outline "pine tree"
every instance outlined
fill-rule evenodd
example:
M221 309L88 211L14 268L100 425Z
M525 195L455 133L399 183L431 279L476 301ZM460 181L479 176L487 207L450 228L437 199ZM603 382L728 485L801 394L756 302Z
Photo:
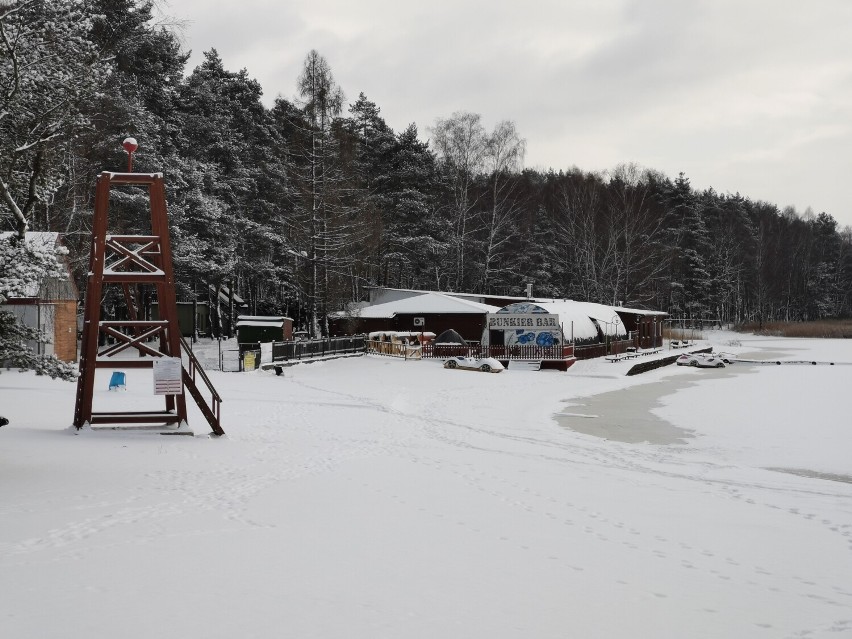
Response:
M380 184L380 188L389 213L389 221L385 226L386 244L390 249L384 259L389 268L396 261L397 284L402 287L415 288L440 288L435 272L436 265L446 257L448 245L445 229L437 219L434 196L438 175L434 154L430 151L427 144L419 140L416 125L412 124L396 137L389 151L389 170Z
M809 263L807 283L807 312L809 319L821 319L837 316L840 310L842 297L842 278L841 243L837 230L837 223L832 216L822 212L809 222L812 235L812 249Z
M690 185L689 179L681 172L673 184L669 187L664 195L668 209L664 222L663 236L668 254L669 284L669 308L671 313L681 318L694 319L702 317L706 311L705 294L708 288L710 276L707 270L705 261L709 251L709 236L703 219L700 205Z
M291 278L285 257L288 246L286 208L290 193L287 180L287 150L274 125L273 116L262 106L260 85L244 70L233 72L227 71L217 51L206 52L204 62L191 73L176 99L179 110L173 117L181 133L175 137L176 152L182 156L177 167L180 180L172 188L172 209L177 241L175 253L176 269L185 286L186 294L206 296L209 285L216 289L231 285L247 300L254 312L260 307L281 312L286 288L282 283Z
M358 284L361 279L386 286L391 280L390 265L398 261L393 244L395 233L394 225L396 217L392 201L387 193L394 146L396 142L395 134L380 115L380 108L361 92L357 101L349 106L349 116L343 123L347 136L353 182L352 192L361 222L372 230L364 247L364 259L353 282L355 299L359 299Z

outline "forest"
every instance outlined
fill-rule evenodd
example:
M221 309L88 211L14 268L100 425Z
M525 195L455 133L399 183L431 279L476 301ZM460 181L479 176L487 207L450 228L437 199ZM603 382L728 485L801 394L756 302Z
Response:
M852 233L827 213L800 212L738 194L693 189L687 175L670 176L629 163L604 172L588 172L571 164L544 171L523 168L525 141L513 122L505 119L488 131L480 114L459 111L397 132L386 124L379 106L363 93L343 93L327 60L317 51L307 52L293 87L266 87L271 91L296 95L293 101L278 96L270 108L262 102L263 89L247 70L231 71L215 50L206 51L202 64L189 71L177 28L154 18L151 0L0 0L0 229L22 236L28 231L60 231L81 290L86 273L96 177L103 170L124 171L128 163L120 141L131 135L140 142L133 170L165 174L179 300L218 301L218 292L230 288L247 302L250 314L285 314L314 335L327 334L327 315L365 297L367 287L378 286L522 296L530 282L535 295L662 310L677 318L738 322L793 321L848 317L852 306ZM110 209L111 232L147 234L147 193L132 188L113 194ZM118 313L122 300L107 300L107 312Z

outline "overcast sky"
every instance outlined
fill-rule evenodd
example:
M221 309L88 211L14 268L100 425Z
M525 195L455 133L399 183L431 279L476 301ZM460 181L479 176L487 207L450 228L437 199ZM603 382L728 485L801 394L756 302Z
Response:
M852 6L851 0L492 0L168 0L162 10L184 23L185 46L193 52L188 69L200 63L202 52L215 47L229 70L245 69L262 84L267 106L278 96L292 99L305 56L312 47L327 59L350 105L361 91L379 106L387 123L398 132L415 121L424 140L435 120L461 110L480 113L489 131L498 120L512 119L527 142L526 167L601 171L631 161L674 177L683 170L695 188L734 193L784 206L828 212L843 225L852 225Z

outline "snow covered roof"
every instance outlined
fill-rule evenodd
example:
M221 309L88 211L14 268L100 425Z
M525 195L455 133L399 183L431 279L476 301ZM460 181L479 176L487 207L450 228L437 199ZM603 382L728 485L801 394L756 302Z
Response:
M227 286L221 286L219 292L219 298L220 302L225 303L229 303L229 290ZM235 293L233 295L234 303L238 305L244 306L246 305L245 300ZM216 291L216 286L212 285L209 285L209 289L211 293L215 295Z
M256 321L239 320L236 325L238 328L251 326L252 327L270 327L279 328L283 326L283 321L278 322Z
M258 327L283 327L286 321L293 321L283 316L245 316L241 315L238 316L236 326L239 327L251 326Z
M589 302L571 301L573 300L563 301L556 300L546 304L562 309L572 309L571 312L578 312L586 314L589 318L596 321L602 332L606 335L627 335L627 330L617 312L616 307Z
M497 295L478 293L471 293L448 291L433 291L425 289L415 289L395 288L379 286L369 286L364 288L370 289L371 295L371 299L381 299L392 296L392 299L399 299L425 293L437 292L469 301L476 301L479 303L488 303L488 300L499 300L501 305L506 300L526 301L526 297L503 295Z
M669 314L663 311L656 311L652 310L631 308L618 306L619 307L612 307L616 310L620 312L624 312L648 316L666 316Z
M364 307L353 313L356 317L367 318L391 318L399 314L483 314L496 312L498 307L469 301L440 293L433 293L420 294L391 302ZM346 313L338 312L333 315L342 317Z
M628 331L618 313L638 314L648 316L667 316L666 312L637 309L571 300L538 300L538 304L543 307L547 306L566 310L559 310L560 315L574 312L568 309L576 309L581 311L597 322L602 332L609 335L626 335Z
M239 315L237 318L238 321L246 320L247 321L272 322L280 322L292 319L284 316L261 316Z

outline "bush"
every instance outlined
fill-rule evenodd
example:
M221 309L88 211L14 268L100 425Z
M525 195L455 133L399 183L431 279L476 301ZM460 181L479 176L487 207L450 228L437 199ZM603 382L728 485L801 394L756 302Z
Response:
M75 366L62 361L52 355L36 354L27 345L27 341L38 340L44 341L44 336L36 329L22 325L13 314L0 310L0 364L8 369L15 368L21 371L34 370L37 375L47 375L54 379L59 378L70 382L77 378L77 372Z

